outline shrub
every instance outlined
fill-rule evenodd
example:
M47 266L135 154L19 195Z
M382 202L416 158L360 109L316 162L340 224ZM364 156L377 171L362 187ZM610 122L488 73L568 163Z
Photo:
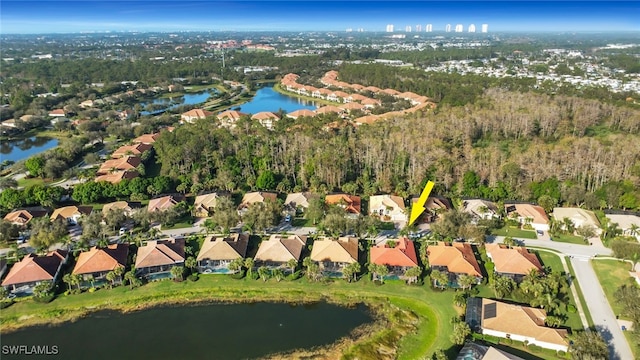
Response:
M91 293L95 292L97 289L94 287L90 287L92 288L89 288L88 292Z
M55 295L51 293L47 293L47 294L40 296L35 296L33 297L34 301L38 302L39 303L48 303L52 301L55 297Z
M188 276L188 280L192 281L193 282L197 281L199 279L199 275L197 273L193 273Z
M232 278L238 280L244 278L245 274L245 270L242 270L236 273L228 275Z
M297 271L287 276L287 280L293 281L299 279L302 275L302 271L300 270Z
M11 299L6 299L1 301L0 302L0 309L4 309L12 305L15 302Z
M576 313L577 310L575 305L571 304L570 303L567 307L567 311L570 313Z

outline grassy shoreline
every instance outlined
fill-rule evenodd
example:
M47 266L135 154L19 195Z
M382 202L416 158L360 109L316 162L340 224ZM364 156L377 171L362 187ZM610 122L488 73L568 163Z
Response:
M157 306L220 302L279 302L298 303L324 301L343 306L350 306L357 303L364 303L374 310L374 323L366 334L351 335L331 347L331 353L354 358L377 358L379 348L392 349L396 357L403 359L413 359L428 355L439 349L447 349L452 346L449 336L453 328L448 320L456 314L452 301L453 292L436 292L426 287L406 286L401 281L378 286L365 279L349 284L342 280L329 283L311 283L304 280L276 282L272 280L265 282L257 280L237 280L224 276L210 275L201 277L200 281L176 283L171 281L151 283L136 289L121 286L110 290L102 289L95 292L76 295L61 296L48 304L40 304L29 300L16 303L2 311L0 315L1 333L5 334L32 326L55 325L70 321L75 321L93 312L103 310L116 310L125 313L142 310ZM310 350L300 350L306 354Z

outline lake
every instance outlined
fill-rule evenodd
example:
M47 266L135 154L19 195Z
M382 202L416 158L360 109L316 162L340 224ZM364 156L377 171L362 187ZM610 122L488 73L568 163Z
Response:
M315 103L297 98L287 96L273 90L272 86L266 86L257 90L256 95L248 102L236 106L235 109L239 106L241 112L249 114L253 114L265 111L276 112L281 109L289 113L290 112L303 109L315 110L317 107Z
M24 160L32 156L58 146L58 139L55 139L43 137L31 137L25 139L2 141L0 144L0 162L7 160L16 162L22 160Z
M157 98L150 101L139 103L143 108L149 104L158 105L158 107L162 106L162 109L155 110L151 112L147 111L140 111L141 115L159 114L176 107L186 105L197 105L206 102L211 97L211 93L207 90L202 92L192 93L187 93L183 95L172 97ZM216 93L217 89L211 89L211 92Z
M358 326L373 321L365 305L347 308L325 303L297 305L282 303L254 303L250 304L213 304L188 306L160 307L127 314L111 311L100 311L78 321L57 326L28 328L12 333L2 335L3 360L15 358L5 353L6 345L49 346L50 351L56 345L58 356L49 358L81 359L242 359L262 357L268 354L331 344ZM47 358L47 354L33 357Z

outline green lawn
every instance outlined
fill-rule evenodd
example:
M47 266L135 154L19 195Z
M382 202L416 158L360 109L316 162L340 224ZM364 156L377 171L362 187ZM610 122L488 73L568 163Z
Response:
M616 260L592 260L591 263L597 275L601 285L606 295L608 301L615 315L621 314L622 310L622 306L617 302L615 301L614 294L619 287L626 284L634 284L635 282L633 278L629 275L630 267L629 263ZM634 355L637 359L640 345L632 336L629 332L624 332L626 338ZM627 319L623 316L619 317L623 319Z
M582 237L577 236L568 234L553 234L555 235L551 235L552 240L558 242L563 242L568 243L585 245L585 243Z
M492 230L491 233L492 235L501 236L507 236L515 238L533 239L537 239L536 232L531 230L525 230L513 227L505 226L504 228Z
M167 226L163 225L162 228L162 230L174 229L178 229L189 228L193 226L193 223L191 222L179 222L171 226Z
M574 285L578 294L579 300L586 317L589 327L594 327L594 323L582 291L580 286L578 282L574 281ZM574 272L571 262L565 257L567 264L568 267L571 273L573 278L575 279Z
M17 180L17 183L19 187L23 187L25 188L34 185L45 185L45 181L42 178L36 177L32 178L24 178Z
M292 226L295 227L310 227L314 226L314 225L311 219L299 218L294 218L292 221Z

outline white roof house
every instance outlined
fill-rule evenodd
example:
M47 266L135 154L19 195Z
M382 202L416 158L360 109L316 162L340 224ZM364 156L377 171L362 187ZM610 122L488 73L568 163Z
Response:
M622 228L623 235L627 236L631 236L635 237L640 242L640 216L633 215L619 214L608 214L604 216L606 216L610 221L610 223L616 223L621 230Z
M573 223L576 228L583 226L590 225L594 227L597 234L601 233L600 223L595 215L592 211L586 210L579 208L566 208L554 208L552 215L554 219L558 222L562 222L565 218L569 218Z

